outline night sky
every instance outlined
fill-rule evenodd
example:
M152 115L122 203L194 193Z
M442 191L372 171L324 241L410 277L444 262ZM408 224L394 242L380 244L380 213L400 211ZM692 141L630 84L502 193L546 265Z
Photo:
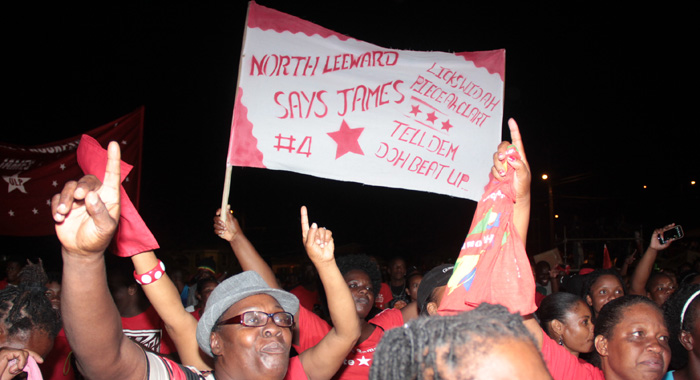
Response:
M346 2L261 0L257 3L289 13L346 35L384 47L409 50L468 51L506 49L506 87L504 109L504 138L508 138L506 121L510 116L519 121L533 172L533 215L528 243L530 254L548 249L547 189L540 177L545 171L552 179L558 237L566 230L581 237L614 237L640 229L645 233L671 222L682 223L688 236L698 229L699 185L691 186L690 180L698 180L697 131L693 102L698 81L692 49L696 46L688 9L666 7L632 8L609 2L602 8L585 2L585 9L566 2L548 6L497 2L390 0L358 0ZM0 141L23 145L37 145L74 136L116 119L144 104L146 112L141 199L141 212L165 252L198 248L227 248L212 232L212 214L220 205L239 57L247 6L244 0L218 4L156 4L152 2L78 5L62 3L41 6L31 3L13 4L3 22L5 120ZM307 204L312 219L333 230L338 247L354 246L378 256L456 255L471 222L476 202L439 195L326 180L287 172L234 167L231 202L252 241L266 257L282 257L299 251L298 207ZM5 253L27 250L27 255L51 255L53 238L23 239L0 237Z

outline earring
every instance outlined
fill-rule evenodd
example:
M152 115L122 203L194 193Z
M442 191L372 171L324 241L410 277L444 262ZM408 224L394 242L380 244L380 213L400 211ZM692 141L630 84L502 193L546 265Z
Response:
M563 340L562 336L559 336L558 343L559 345L563 345Z

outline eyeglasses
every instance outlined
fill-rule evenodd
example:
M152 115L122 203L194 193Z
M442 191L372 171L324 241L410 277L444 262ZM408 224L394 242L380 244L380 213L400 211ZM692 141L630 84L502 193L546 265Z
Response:
M294 323L294 317L291 313L285 312L267 313L260 311L249 311L220 322L216 325L223 325L240 324L247 327L258 327L265 326L268 322L270 317L276 325L280 327L292 327Z

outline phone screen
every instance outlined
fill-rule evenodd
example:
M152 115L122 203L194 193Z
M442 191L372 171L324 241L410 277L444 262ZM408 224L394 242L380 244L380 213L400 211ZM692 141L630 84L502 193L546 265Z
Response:
M681 226L675 226L675 227L669 230L664 232L662 237L659 239L662 243L663 244L671 240L675 240L679 239L683 237L683 231Z

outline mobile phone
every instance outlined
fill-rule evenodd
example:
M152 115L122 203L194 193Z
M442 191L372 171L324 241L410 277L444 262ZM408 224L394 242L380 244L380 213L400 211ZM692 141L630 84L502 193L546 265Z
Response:
M684 232L683 231L682 226L678 225L676 226L675 226L671 229L664 232L658 236L658 238L661 244L664 244L670 241L678 240L684 236Z

